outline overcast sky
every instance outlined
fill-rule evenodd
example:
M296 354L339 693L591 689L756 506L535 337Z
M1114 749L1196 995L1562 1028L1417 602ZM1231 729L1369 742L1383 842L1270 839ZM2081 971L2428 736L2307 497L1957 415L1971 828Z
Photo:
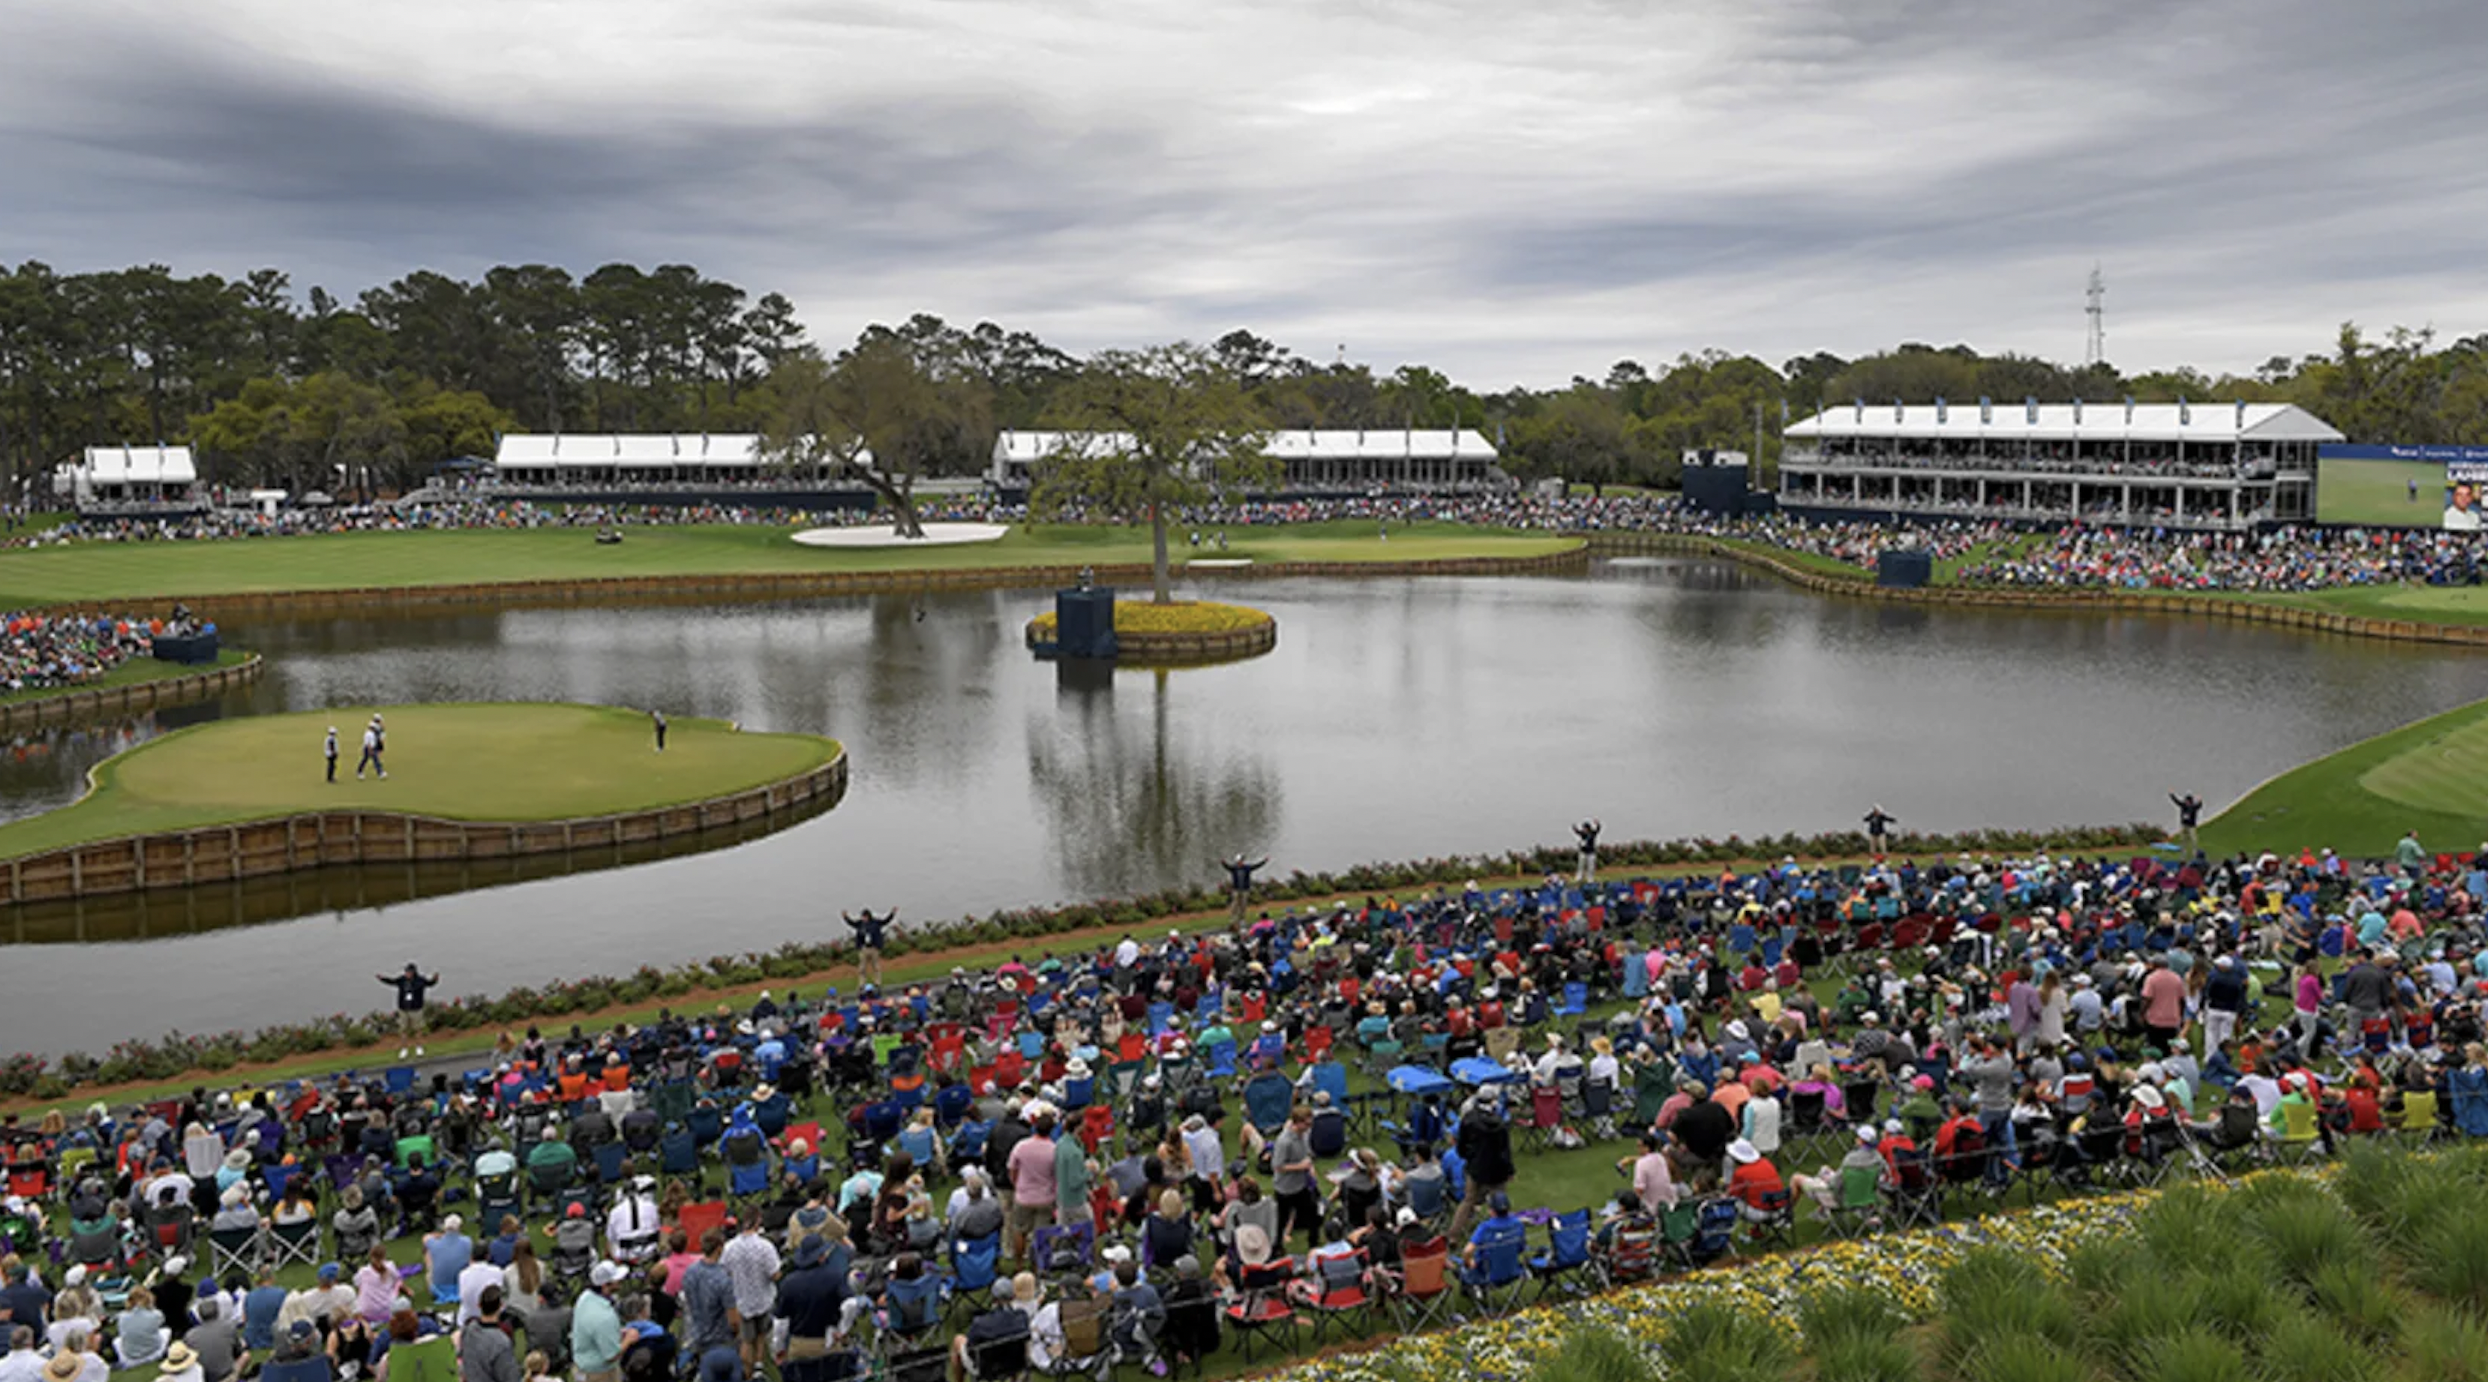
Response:
M1909 339L2081 358L2084 277L2096 260L2107 274L2110 358L2130 371L2189 362L2220 370L2326 347L2339 320L2488 331L2488 138L2479 105L2488 5L2475 0L1702 0L392 0L0 0L0 257L84 270L159 260L187 273L274 265L345 296L419 266L468 277L497 262L676 262L794 299L818 339L919 310L1031 329L1074 351L1251 328L1313 356L1430 363L1477 387L1544 383L1714 345L1778 360L1819 347L1850 355Z

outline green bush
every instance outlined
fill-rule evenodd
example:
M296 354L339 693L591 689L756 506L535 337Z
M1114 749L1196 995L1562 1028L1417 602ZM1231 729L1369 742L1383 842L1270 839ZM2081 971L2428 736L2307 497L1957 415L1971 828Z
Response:
M2032 1333L2008 1330L1987 1337L1961 1357L1956 1370L1961 1382L2092 1382L2082 1358L2058 1341Z
M2159 1342L2150 1352L2146 1366L2136 1369L2136 1376L2144 1382L2252 1382L2247 1358L2238 1342L2206 1327L2189 1328Z
M1625 1336L1609 1328L1570 1328L1561 1337L1554 1349L1540 1357L1527 1375L1530 1382L1658 1382L1659 1372L1650 1355Z
M2028 1336L2042 1339L2058 1348L2071 1350L2079 1343L2082 1332L2078 1315L2066 1293L2029 1258L2000 1248L1980 1247L1971 1249L1942 1278L1938 1289L1942 1307L1940 1325L1947 1358L1960 1362L1996 1340Z
M2439 1303L2430 1303L2414 1309L2406 1319L2401 1337L2406 1360L2402 1374L2414 1382L2488 1382L2488 1329L2466 1311Z
M1670 1382L1783 1382L1794 1361L1795 1351L1790 1336L1764 1318L1723 1304L1704 1303L1684 1312L1671 1330L1665 1352Z

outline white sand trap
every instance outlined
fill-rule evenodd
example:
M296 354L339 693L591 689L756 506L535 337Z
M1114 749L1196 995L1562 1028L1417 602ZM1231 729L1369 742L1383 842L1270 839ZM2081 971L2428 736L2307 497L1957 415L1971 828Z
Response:
M1213 570L1249 568L1253 563L1251 557L1244 558L1209 558L1193 559L1184 563L1185 569L1205 569Z
M834 527L810 529L794 534L793 541L806 546L832 548L881 548L960 545L996 541L1010 531L1006 525L978 523L923 523L923 536L919 538L901 538L894 528L886 526Z

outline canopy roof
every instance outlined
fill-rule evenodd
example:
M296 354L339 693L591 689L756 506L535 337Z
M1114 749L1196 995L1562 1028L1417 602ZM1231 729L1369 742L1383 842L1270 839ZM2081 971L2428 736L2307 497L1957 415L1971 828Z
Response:
M2266 403L2125 404L2121 403L2039 404L2033 414L2027 403L1996 401L1983 422L1977 401L1948 403L1941 411L1934 405L1864 404L1835 407L1787 425L1784 435L1794 439L1851 438L2008 442L2025 441L2179 441L2206 445L2249 441L2290 442L2339 442L2344 435L2297 405Z
M185 446L159 446L88 447L84 452L83 466L89 481L94 484L159 484L185 485L196 483L197 473L191 449Z
M1268 455L1283 462L1318 460L1440 460L1459 459L1491 462L1496 459L1495 447L1474 429L1294 429L1265 433L1263 448ZM1006 431L997 436L995 458L1007 462L1032 463L1065 445L1085 443L1111 451L1129 442L1123 434L1050 431Z

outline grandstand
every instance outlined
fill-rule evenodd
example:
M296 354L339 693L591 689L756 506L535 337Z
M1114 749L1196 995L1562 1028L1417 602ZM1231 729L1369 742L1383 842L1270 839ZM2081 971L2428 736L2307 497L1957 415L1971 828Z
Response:
M1393 492L1464 493L1510 488L1511 482L1498 467L1495 446L1472 429L1289 429L1267 433L1263 448L1285 468L1278 492L1292 495ZM1025 492L1035 466L1055 452L1085 445L1109 450L1119 443L1112 435L1045 431L1004 431L996 438L989 481L1004 492Z
M205 509L191 448L166 445L88 447L79 461L58 466L53 479L54 495L70 500L80 516L103 517L188 514Z
M1785 428L1779 495L1781 508L1810 517L1891 521L1931 518L2178 527L2230 531L2313 519L2317 447L2343 435L2304 409L2285 404L2048 404L1949 406L1941 399L1931 406L1852 404L1791 423Z
M556 434L544 435L514 434L500 437L494 464L497 479L505 486L702 485L751 482L773 477L760 456L760 438L755 434ZM774 478L796 478L779 469Z

